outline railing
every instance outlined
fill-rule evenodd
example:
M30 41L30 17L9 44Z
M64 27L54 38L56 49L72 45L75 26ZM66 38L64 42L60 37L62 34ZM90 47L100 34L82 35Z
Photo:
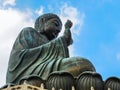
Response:
M1 90L46 90L48 89L44 89L43 84L41 84L41 87L38 87L26 84L22 84L24 85L18 85L10 87L8 87L4 89Z

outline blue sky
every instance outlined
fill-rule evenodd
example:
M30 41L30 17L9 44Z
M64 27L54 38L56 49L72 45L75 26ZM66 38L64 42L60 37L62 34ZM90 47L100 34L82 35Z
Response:
M71 57L72 56L77 56L84 57L88 59L93 63L95 67L97 72L101 74L104 80L111 76L115 76L120 77L120 46L119 48L120 42L120 29L120 0L0 0L0 43L1 41L0 48L0 72L2 72L0 75L0 80L3 82L0 82L0 86L4 84L5 84L5 77L7 69L7 64L9 59L9 55L13 44L16 37L23 27L31 26L32 27L34 26L34 22L37 17L42 14L51 12L56 14L59 15L62 20L64 26L65 20L69 19L73 21L73 25L72 29L71 29L74 42L69 48Z

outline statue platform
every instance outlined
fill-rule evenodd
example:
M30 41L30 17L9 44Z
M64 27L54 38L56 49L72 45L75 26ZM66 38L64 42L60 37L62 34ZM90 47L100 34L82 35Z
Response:
M8 87L4 89L1 90L46 90L48 89L44 89L44 88L41 84L41 87L37 87L32 85L25 84L21 85L18 85L10 87Z

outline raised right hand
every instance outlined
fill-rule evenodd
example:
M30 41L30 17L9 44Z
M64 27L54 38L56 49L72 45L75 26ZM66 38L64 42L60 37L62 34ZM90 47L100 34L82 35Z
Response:
M70 29L72 27L73 23L72 24L71 20L67 20L67 22L65 24L65 29Z

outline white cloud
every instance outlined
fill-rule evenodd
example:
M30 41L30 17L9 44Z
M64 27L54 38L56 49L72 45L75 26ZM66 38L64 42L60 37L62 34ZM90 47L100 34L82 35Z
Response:
M12 6L16 5L15 0L4 0L3 5L4 6L11 5Z
M42 15L43 13L44 7L41 6L38 10L34 11L39 15Z
M73 34L78 35L80 34L81 27L82 27L84 22L85 14L80 12L79 11L78 9L72 6L67 6L69 5L65 4L61 7L60 12L60 16L62 20L63 24L64 25L67 20L68 19L69 19L73 22L73 26L71 31L72 31ZM63 28L64 28L64 27L63 26Z
M33 21L31 13L29 10L27 10L24 12L19 11L12 8L7 8L9 9L0 9L0 43L1 41L0 48L0 73L1 71L0 78L1 81L0 84L1 87L4 83L5 85L5 80L7 68L7 64L9 59L10 52L14 41L16 38L18 34L21 30L24 27L29 26L33 26Z

